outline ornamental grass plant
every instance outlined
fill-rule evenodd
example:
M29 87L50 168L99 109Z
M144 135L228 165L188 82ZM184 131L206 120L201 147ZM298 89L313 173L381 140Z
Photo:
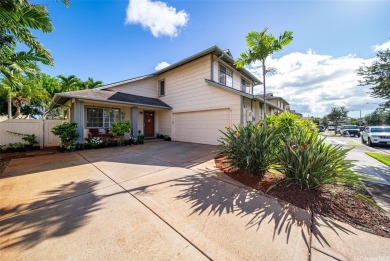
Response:
M278 141L277 137L279 133L279 128L268 127L268 126L260 122L256 124L249 123L245 126L241 125L234 125L233 128L227 127L225 131L221 131L223 135L219 140L225 149L221 156L226 156L226 161L231 167L243 172L256 176L261 176L265 174L271 165L275 163L275 158L276 146L278 145Z
M294 183L298 184L303 188L313 189L328 184L332 184L339 183L353 185L361 185L360 179L366 176L355 174L351 169L353 166L353 162L346 159L346 155L353 148L343 149L341 145L332 145L328 144L315 132L308 132L302 128L296 128L293 135L282 135L282 145L278 152L276 159L277 167L274 168L283 173L286 178L281 182Z

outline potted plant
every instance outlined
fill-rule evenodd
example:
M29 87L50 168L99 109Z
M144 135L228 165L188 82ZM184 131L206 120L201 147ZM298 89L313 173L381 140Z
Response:
M65 148L71 151L74 151L76 142L80 136L80 135L77 130L77 123L69 123L65 122L52 128L52 133L57 136L59 136L61 143L61 147Z
M138 140L137 138L139 144L144 144L144 134L143 136L142 134L138 136Z
M163 137L165 141L171 141L171 137L168 135L164 135L164 137Z

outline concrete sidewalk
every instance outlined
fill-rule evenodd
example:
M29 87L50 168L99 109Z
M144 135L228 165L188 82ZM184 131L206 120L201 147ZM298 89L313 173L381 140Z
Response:
M125 259L144 260L201 260L205 259L248 260L328 260L335 259L348 260L366 257L386 257L390 248L390 240L360 231L346 224L330 220L256 192L234 181L214 168L212 158L217 148L212 146L183 143L158 142L139 146L106 149L69 154L59 154L59 158L51 156L12 160L0 182L0 260L53 260L72 259L121 260Z

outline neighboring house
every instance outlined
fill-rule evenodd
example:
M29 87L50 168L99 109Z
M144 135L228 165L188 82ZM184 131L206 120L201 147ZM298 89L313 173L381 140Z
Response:
M274 95L271 93L268 94L266 94L267 107L266 110L267 114L275 114L284 112L289 110L289 104L286 100L281 97L272 96ZM261 112L263 110L263 106L264 102L263 103L264 98L263 95L258 95L254 96L260 101L261 101L261 105L260 110Z
M218 47L214 46L149 75L110 84L95 89L61 93L56 94L53 101L53 106L64 106L64 117L69 118L71 122L77 122L81 135L80 142L87 136L90 128L100 128L102 133L105 128L109 128L113 122L119 121L124 113L124 119L131 121L133 134L137 135L139 131L147 137L154 137L158 133L170 135L173 140L206 144L219 144L218 140L221 135L220 131L235 124L245 124L249 121L257 121L261 119L262 100L253 94L253 86L261 84L260 80L244 68L238 69L233 65L234 60L229 51L224 51ZM266 102L272 107L277 107L270 102Z
M296 110L289 110L287 111L298 116L302 118L303 118L303 114L295 111Z

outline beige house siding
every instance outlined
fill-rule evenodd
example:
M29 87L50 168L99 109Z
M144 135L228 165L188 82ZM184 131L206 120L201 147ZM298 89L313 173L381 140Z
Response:
M267 101L274 105L280 108L280 110L285 111L287 108L288 104L286 104L283 100L275 99L271 99L273 100L269 100Z
M248 98L244 98L244 105L245 107L243 109L243 117L246 122L250 121L254 122L258 122L261 118L261 113L259 103L260 105L259 101L255 100L252 100ZM250 117L250 115L252 115L255 117Z
M163 112L158 119L159 132L163 133L170 131L172 137L174 137L173 128L174 121L173 117L173 113L184 112L200 111L229 108L231 115L231 124L235 124L240 123L241 111L241 97L237 95L210 85L204 81L210 78L211 56L208 55L160 75L159 80L165 79L165 95L158 98L173 108L172 111ZM171 126L167 126L166 122L169 118Z
M108 90L117 91L121 92L126 93L142 96L157 98L157 77L150 77L152 78L148 78L133 82L127 83L117 86L105 89Z
M171 128L172 122L171 118L172 114L170 111L157 111L156 114L156 134L158 131L158 133L166 135L171 135Z
M254 102L253 100L253 112L255 117L254 121L257 122L261 120L261 114L260 105L259 101L255 100Z
M213 78L212 80L216 82L219 82L219 65L221 64L226 67L232 70L233 72L233 88L241 91L241 78L243 78L247 80L250 84L250 86L253 86L252 81L243 75L232 66L223 61L216 56L214 54L213 59Z

